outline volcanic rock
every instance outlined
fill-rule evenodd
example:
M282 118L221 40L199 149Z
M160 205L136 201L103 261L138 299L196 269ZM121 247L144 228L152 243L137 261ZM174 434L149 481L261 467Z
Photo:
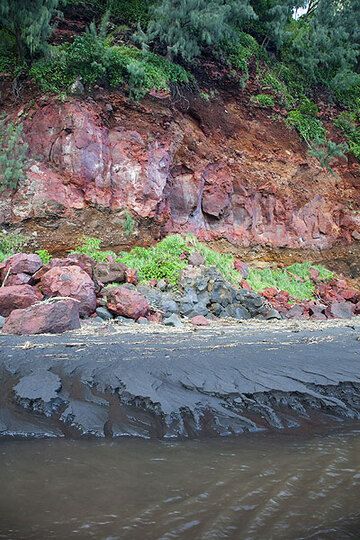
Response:
M15 274L24 273L32 275L40 269L43 265L43 264L39 256L35 254L17 253L9 258L5 261L5 265L2 271L1 278L4 279L7 274Z
M13 310L26 308L34 304L42 299L41 293L35 288L27 284L23 285L17 285L6 287L0 287L0 316L8 317Z
M78 301L70 300L63 300L50 303L43 302L29 307L25 309L17 309L13 311L7 319L2 330L4 334L30 334L53 333L60 333L79 328L80 326Z
M79 267L74 265L74 266L55 267L47 271L42 278L39 285L40 289L46 297L69 297L79 300L79 310L80 316L85 317L91 315L96 310L96 302L95 287L94 283L87 273Z
M94 274L98 281L105 285L111 283L124 283L126 280L126 274L127 268L124 264L120 263L112 262L107 263L97 263L95 267Z
M140 293L134 289L132 289L127 286L121 286L119 287L110 287L106 293L107 301L107 306L110 311L121 316L136 320L141 317L145 317L149 312L150 306L146 298Z

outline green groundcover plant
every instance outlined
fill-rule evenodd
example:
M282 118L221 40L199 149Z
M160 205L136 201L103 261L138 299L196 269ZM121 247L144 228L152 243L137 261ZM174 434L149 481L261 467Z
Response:
M101 262L108 260L109 256L137 271L140 282L145 283L154 279L164 279L173 286L177 286L179 282L181 271L187 267L188 263L186 256L194 252L200 252L204 258L206 267L216 267L226 280L236 286L240 286L241 276L234 266L235 258L231 253L220 253L201 242L195 237L191 235L170 235L153 246L149 247L135 247L128 252L123 252L117 255L110 251L102 251L100 240L93 238L86 238L83 243L75 252L84 253ZM314 298L315 286L310 277L310 269L315 268L319 273L319 279L326 281L333 278L333 273L321 265L314 265L308 262L294 264L285 268L260 268L250 267L249 274L247 280L252 289L258 292L270 287L287 291L294 300L302 300Z

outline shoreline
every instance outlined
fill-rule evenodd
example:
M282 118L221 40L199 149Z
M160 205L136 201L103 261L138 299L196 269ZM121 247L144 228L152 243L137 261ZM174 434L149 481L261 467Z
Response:
M178 329L159 326L124 326L108 323L96 326L84 324L81 329L61 335L0 336L0 369L2 384L0 403L0 439L17 438L135 438L173 440L235 436L248 432L301 430L323 425L335 426L344 420L358 421L360 417L360 318L349 321L256 321L216 325L200 329L188 326Z

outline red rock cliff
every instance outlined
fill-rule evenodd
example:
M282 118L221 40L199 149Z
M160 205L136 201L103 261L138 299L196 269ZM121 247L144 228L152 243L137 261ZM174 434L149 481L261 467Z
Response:
M140 105L131 105L121 97L108 95L96 101L90 98L85 100L72 99L63 103L54 98L40 100L36 106L22 110L25 136L28 142L31 160L26 180L15 194L3 192L0 203L0 223L18 225L37 232L40 243L47 244L52 237L65 248L71 247L84 232L102 237L108 245L121 244L122 226L122 210L127 208L139 222L147 224L148 237L176 231L193 231L205 240L225 239L238 247L256 245L276 247L319 249L328 248L339 242L349 243L360 238L359 189L359 166L355 163L337 162L335 175L326 172L311 158L295 132L288 129L282 120L275 120L263 111L252 111L233 100L206 104L197 98L180 112L159 100L149 100Z

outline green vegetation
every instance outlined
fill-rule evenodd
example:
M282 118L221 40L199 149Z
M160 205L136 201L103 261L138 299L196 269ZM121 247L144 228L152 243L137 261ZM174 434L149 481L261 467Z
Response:
M17 61L17 51L15 38L9 32L5 30L0 28L0 73L11 73L14 71Z
M170 284L177 285L181 271L187 266L186 260L181 259L180 256L189 249L185 238L175 235L166 237L166 238L152 247L148 248L136 247L127 253L123 253L118 256L117 261L137 270L140 282L146 282L152 279L166 279Z
M15 38L17 52L20 63L40 52L45 52L47 45L47 41L52 32L51 21L59 4L59 0L1 0L0 5L0 26Z
M84 254L92 258L98 262L106 262L110 258L115 259L116 256L114 252L110 251L105 251L101 250L101 240L97 238L91 237L86 237L86 235L83 239L81 244L73 251L70 253L79 254Z
M0 118L0 193L8 189L16 189L19 181L25 178L25 173L26 157L28 146L22 140L22 125L7 121L5 115Z
M251 62L259 59L264 56L265 52L259 45L254 37L244 32L236 31L232 37L222 42L220 50L220 56L224 62L228 63L233 68L241 72L240 82L241 86L245 85L249 78L249 71Z
M234 268L234 257L229 254L221 254L201 243L193 236L170 235L152 247L148 248L135 247L130 252L122 254L116 259L128 266L137 270L140 281L146 282L152 279L164 279L173 285L177 285L179 280L181 271L186 267L188 263L185 256L183 259L181 256L195 252L199 252L204 256L206 266L215 266L227 280L235 284L239 284L239 274Z
M343 133L346 138L347 143L349 147L349 151L358 159L360 160L360 128L356 113L348 111L344 111L338 116L334 122L334 125Z
M12 233L8 233L0 230L0 263L4 261L9 257L14 254L20 252L25 245L28 240L23 236L18 234Z
M240 90L247 85L253 94L249 103L262 107L273 107L275 103L288 111L287 124L295 128L321 163L328 167L332 160L345 151L344 142L355 157L360 159L360 139L358 123L360 116L360 0L239 0L32 0L3 0L0 4L0 73L12 74L15 92L29 74L43 92L58 93L64 100L77 80L83 84L87 93L95 86L125 91L132 99L139 100L154 90L171 93L173 97L184 96L180 85L190 85L194 92L197 88L195 79L191 72L198 74L198 67L208 71L207 90L200 95L206 100L212 99L217 89L211 87L211 80L227 76ZM49 45L52 29L62 11L69 20L77 12L81 12L87 21L93 21L88 30L59 45ZM317 95L346 110L335 121L344 139L339 146L327 140L325 128L318 116ZM303 14L296 18L293 13L300 7ZM345 121L347 115L354 115L352 122Z
M258 106L262 108L271 108L275 106L275 101L273 97L273 96L266 94L259 94L251 97L251 102Z
M200 55L205 48L211 46L219 46L224 40L234 37L235 29L239 29L249 20L255 16L248 0L220 0L216 1L200 0L164 0L154 5L150 12L150 20L146 32L141 32L139 39L147 45L157 40L165 46L168 56L181 58L189 62Z
M124 215L123 226L123 228L125 236L129 237L133 235L135 228L136 223L129 211L126 211Z
M305 300L314 298L315 286L310 277L310 268L315 268L319 273L319 279L325 281L331 280L334 276L334 274L321 265L313 265L308 262L303 263L297 263L282 269L274 269L268 268L260 269L250 268L249 276L246 280L257 293L271 287L288 292L291 298L298 300Z
M49 263L52 259L52 255L50 254L48 250L44 249L40 249L35 252L40 258L43 264L45 265Z
M295 109L290 111L287 118L287 124L295 128L306 143L310 146L314 141L319 142L325 141L326 133L325 128L320 120L311 115L305 114L299 109Z
M152 90L169 90L170 84L182 84L190 82L191 76L181 66L174 64L159 56L150 52L140 50L132 46L120 45L111 45L105 34L109 15L105 15L98 31L94 22L86 33L76 37L73 43L52 48L50 57L41 59L33 64L30 70L30 74L42 90L58 93L69 90L70 86L79 78L88 87L99 84L117 88L125 84L131 97L138 100Z
M192 236L170 235L153 247L147 248L136 247L129 252L120 255L117 260L138 271L140 281L145 282L155 279L165 279L172 285L178 285L181 271L188 265L186 258L180 258L184 254L189 254L193 252L198 252L202 254L208 267L215 267L222 274L225 279L238 287L241 280L239 272L234 267L235 259L233 255L220 253L210 248ZM310 268L315 268L319 273L319 279L326 281L333 278L333 273L320 265L314 265L307 263L297 263L283 269L272 269L268 268L262 269L251 268L247 280L250 285L256 292L260 292L267 288L272 287L289 292L290 296L296 300L312 299L316 288L310 278Z
M319 141L318 143L314 142L309 151L309 154L316 158L319 162L321 166L327 169L330 173L335 174L331 166L333 161L339 158L343 158L347 159L345 154L349 149L348 145L345 143L338 144L333 141L328 140L324 141Z

